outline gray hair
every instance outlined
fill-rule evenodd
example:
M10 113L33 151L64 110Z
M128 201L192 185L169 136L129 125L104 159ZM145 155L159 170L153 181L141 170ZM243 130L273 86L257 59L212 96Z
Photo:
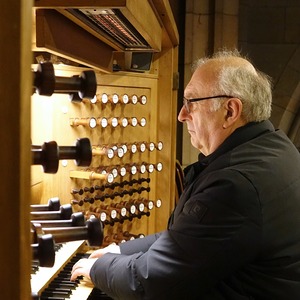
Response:
M212 93L219 94L224 94L239 98L243 104L242 117L247 122L258 122L269 119L271 114L272 96L272 89L270 77L260 71L255 69L252 64L237 64L224 63L222 66L222 62L226 62L227 58L241 58L251 63L248 59L242 56L237 50L231 51L224 50L214 54L211 58L206 57L198 60L194 66L194 67L198 67L206 63L211 59L219 60L221 68ZM221 106L222 102L218 99L214 99L212 102L212 110L218 110Z

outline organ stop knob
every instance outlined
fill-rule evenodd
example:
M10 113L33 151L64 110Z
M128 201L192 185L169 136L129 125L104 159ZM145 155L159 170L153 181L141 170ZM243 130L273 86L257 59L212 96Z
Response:
M97 87L97 84L95 72L91 70L83 71L79 76L77 75L70 77L65 77L55 76L54 68L51 62L46 62L38 65L37 70L33 74L34 79L33 84L36 92L40 95L46 96L50 96L54 93L68 93L72 96L77 91L80 98L92 99L95 95Z
M58 169L58 164L59 160L64 159L70 160L71 159L75 160L76 165L81 166L89 166L91 162L92 158L92 148L90 142L88 138L77 139L75 146L58 146L55 141L46 142L41 146L37 146L33 145L31 150L32 154L32 165L42 165L45 173L56 173Z

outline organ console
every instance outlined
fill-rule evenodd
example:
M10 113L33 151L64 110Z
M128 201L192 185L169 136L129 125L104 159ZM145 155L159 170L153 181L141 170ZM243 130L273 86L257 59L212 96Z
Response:
M61 27L60 18L67 24L72 23L81 28L82 23L69 16L69 12L74 9L72 0L56 10L57 2L40 0L35 2L35 33L33 40L33 51L53 51L55 55L70 56L71 64L53 64L48 61L31 66L33 78L30 114L31 136L23 136L22 141L32 140L30 165L31 183L31 200L27 203L30 211L24 222L30 223L29 238L32 256L32 274L28 275L29 270L24 270L25 283L17 283L25 292L20 299L96 299L111 299L80 277L76 283L70 283L70 265L94 249L113 242L120 243L162 230L174 205L174 183L176 115L176 87L172 78L176 77L177 34L168 1L137 1L138 10L132 8L132 1L121 1L117 7L131 20L137 20L136 29L153 30L140 25L145 17L136 16L138 11L143 11L155 30L141 34L146 43L139 51L154 52L149 72L132 72L125 69L125 53L127 47L115 46L108 40L96 34L99 46L73 41L70 49L55 49L65 42L55 43ZM121 69L116 73L108 66L103 66L103 60L112 61L112 56L118 60ZM86 7L93 6L106 7L109 1L96 0L85 3ZM81 54L72 55L76 48L84 50ZM98 50L88 59L82 56L92 52ZM30 276L30 296L26 286ZM51 16L57 17L57 22L51 24ZM94 57L101 57L102 62L95 62ZM80 30L72 28L71 32L78 34ZM67 160L74 160L75 164L64 163ZM54 31L55 23L59 29ZM50 37L50 41L43 40Z

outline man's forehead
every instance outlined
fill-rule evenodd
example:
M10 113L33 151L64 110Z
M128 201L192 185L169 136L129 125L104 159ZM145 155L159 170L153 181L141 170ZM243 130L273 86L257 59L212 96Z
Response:
M202 94L208 92L211 88L216 79L212 73L209 70L205 71L206 67L205 69L200 69L200 66L193 74L191 79L189 83L187 85L185 89L185 93L186 95L197 96Z

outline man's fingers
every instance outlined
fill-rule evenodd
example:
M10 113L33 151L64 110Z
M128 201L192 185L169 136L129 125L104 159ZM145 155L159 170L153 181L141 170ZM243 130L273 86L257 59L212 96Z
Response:
M78 273L78 271L72 271L70 281L75 281L78 276L80 276Z
M70 280L72 281L76 280L77 277L83 275L84 275L83 270L84 272L83 267L85 263L85 260L88 260L86 259L80 259L79 261L75 263L72 269L71 276Z
M85 259L81 259L76 263L75 263L72 269L71 276L71 280L75 280L78 276L83 276L88 279L90 279L90 271L97 258L91 258L93 259L87 258L83 258Z

